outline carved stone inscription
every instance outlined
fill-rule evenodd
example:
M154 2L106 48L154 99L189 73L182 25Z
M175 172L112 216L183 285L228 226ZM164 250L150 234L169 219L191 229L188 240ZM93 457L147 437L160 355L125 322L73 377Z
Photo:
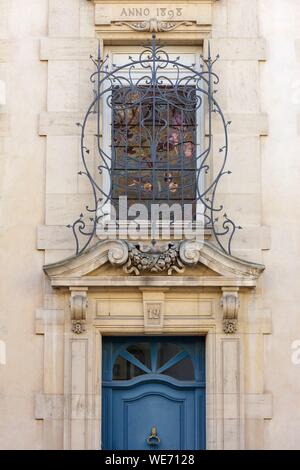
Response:
M177 19L175 18L181 19L183 16L183 7L170 8L162 7L125 7L121 9L121 13L120 15L122 19L138 19L142 17L148 18L151 17L155 17L165 19Z
M190 3L163 3L154 5L150 2L132 3L117 5L116 3L110 4L109 1L104 4L100 4L96 3L95 8L95 25L109 25L113 23L134 22L147 22L155 20L159 22L184 22L189 21L199 25L206 25L211 24L211 2L200 3L196 0Z
M164 314L163 309L163 301L144 301L144 327L145 333L160 332L162 331L163 325Z
M161 303L149 302L147 304L147 315L149 320L156 320L156 322L154 321L153 323L158 323L160 322L161 308Z

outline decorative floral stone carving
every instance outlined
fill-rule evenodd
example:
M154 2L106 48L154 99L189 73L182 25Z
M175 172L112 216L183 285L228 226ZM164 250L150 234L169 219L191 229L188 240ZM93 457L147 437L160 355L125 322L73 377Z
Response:
M174 271L178 273L184 272L184 265L180 259L179 250L179 243L169 243L161 247L157 247L153 244L147 247L143 248L138 244L136 245L128 244L128 259L122 270L128 274L134 273L135 275L139 275L144 272L160 273L166 271L168 275L171 275Z
M72 331L76 334L80 334L85 331L85 324L81 321L73 321L72 324Z
M228 320L228 319L223 321L223 329L224 333L229 334L233 334L237 332L237 320Z
M233 334L237 332L237 328L238 324L237 325L237 320L223 320L223 329L224 333L229 334Z
M144 21L133 22L127 21L119 21L114 23L118 26L122 26L125 25L136 31L147 32L153 32L151 33L160 32L165 32L173 30L180 26L184 25L185 26L189 26L193 24L193 22L187 21L176 22L168 21L161 21L156 18L151 18L151 19Z
M195 265L199 262L202 245L199 241L188 240L177 242L170 242L163 245L158 245L154 242L148 245L138 244L132 244L121 240L117 240L108 251L108 259L112 265L123 265L123 269L125 273L138 275L149 272L154 273L168 272L166 273L171 276L174 272L183 273L185 269L185 265Z

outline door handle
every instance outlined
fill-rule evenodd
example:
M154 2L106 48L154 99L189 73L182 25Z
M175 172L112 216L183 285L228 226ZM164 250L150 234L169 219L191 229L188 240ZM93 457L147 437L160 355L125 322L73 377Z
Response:
M154 426L151 428L151 432L150 435L146 440L148 444L149 445L153 446L154 445L159 445L160 441L160 439L158 435L157 434L157 430L156 426Z

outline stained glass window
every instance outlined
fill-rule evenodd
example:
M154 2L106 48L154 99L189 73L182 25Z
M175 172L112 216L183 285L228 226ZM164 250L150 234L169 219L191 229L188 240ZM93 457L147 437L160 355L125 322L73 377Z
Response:
M116 209L119 196L127 196L129 206L136 202L143 202L148 208L151 203L183 204L190 203L195 206L196 192L196 95L192 86L160 86L156 85L150 86L122 87L113 89L112 98L112 199Z

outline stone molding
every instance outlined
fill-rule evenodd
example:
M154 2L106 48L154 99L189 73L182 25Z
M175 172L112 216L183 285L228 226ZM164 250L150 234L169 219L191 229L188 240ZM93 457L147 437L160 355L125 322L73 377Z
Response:
M116 267L122 267L125 272L128 268L129 251L133 245L121 240L105 240L97 243L91 248L79 256L73 256L62 261L44 266L44 271L49 277L53 287L66 286L77 286L124 285L156 285L185 285L189 286L195 284L210 286L232 286L237 287L242 286L255 287L258 278L264 269L263 265L247 262L226 254L213 245L207 242L200 244L195 241L186 240L179 243L177 247L176 262L179 260L183 267L188 266L194 267L198 264L202 264L214 272L215 276L195 276L195 280L191 276L185 277L182 271L174 276L170 282L166 281L169 276L153 276L140 276L135 272L136 276L121 276L115 275L105 276L87 276L107 262ZM161 256L164 263L164 271L170 270L169 260L164 259L164 253L160 254L146 253L150 260L152 256L157 257ZM151 274L150 268L147 273ZM134 278L138 278L137 283ZM139 263L137 268L139 272Z

